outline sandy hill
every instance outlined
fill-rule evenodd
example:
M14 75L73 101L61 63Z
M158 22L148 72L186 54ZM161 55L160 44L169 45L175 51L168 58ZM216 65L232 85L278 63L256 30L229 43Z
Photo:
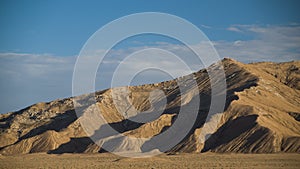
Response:
M217 128L204 143L199 140L203 126L208 125L205 121L210 106L211 94L210 81L206 70L202 70L182 78L193 77L197 82L197 87L200 92L201 104L196 120L186 137L168 151L169 153L182 152L205 152L209 151L220 152L263 153L288 152L300 152L300 61L281 63L264 62L260 63L245 64L229 59L223 59L222 64L226 73L227 92L225 109ZM41 152L54 153L70 153L101 152L105 151L88 137L81 125L80 121L84 116L77 117L74 108L73 97L44 103L38 103L18 111L0 115L0 154L21 154ZM111 95L112 89L96 92L97 103L85 106L83 102L81 107L86 112L93 113L93 106L98 106L105 120L117 131L131 137L139 137L146 138L144 142L134 143L130 142L124 138L115 138L108 135L106 139L113 139L118 143L114 150L123 149L121 147L130 145L133 149L141 150L153 137L167 130L176 120L182 101L186 107L192 102L194 96L193 89L182 95L175 80L160 83L130 87L130 97L123 97L121 91L117 99L121 103L130 101L137 110L143 111L148 110L151 106L148 99L151 91L158 89L162 90L167 98L167 104L164 112L151 121L139 123L126 119L119 113L114 105ZM77 97L88 102L90 94ZM159 94L153 99L160 103ZM188 79L185 85L189 85ZM101 132L101 127L98 132Z

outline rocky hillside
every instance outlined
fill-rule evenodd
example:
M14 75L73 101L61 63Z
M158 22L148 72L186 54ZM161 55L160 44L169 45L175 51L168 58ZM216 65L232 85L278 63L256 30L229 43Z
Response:
M266 62L249 64L243 64L230 59L224 59L222 62L226 75L227 91L225 108L220 121L218 121L217 128L204 143L199 139L210 107L211 95L211 85L207 71L203 70L181 78L186 78L186 85L189 85L188 77L192 77L196 80L201 99L199 111L195 122L185 138L170 149L167 153L184 152L205 152L210 151L219 152L264 153L287 152L300 152L300 61L281 63ZM0 115L0 153L5 155L43 152L56 154L67 153L105 152L106 151L96 144L89 138L81 125L80 120L84 119L84 114L78 117L75 112L72 98L68 98L45 103L38 103L18 111ZM139 151L143 151L143 147L155 136L169 129L176 120L182 103L187 107L192 101L194 96L193 89L183 95L181 94L175 79L161 83L129 87L130 92L129 97L123 97L121 91L117 99L121 103L130 101L135 108L141 112L152 108L148 99L151 92L155 89L163 91L167 99L166 109L151 121L140 123L126 119L119 113L114 105L111 93L113 89L95 92L97 102L91 105L81 105L81 109L88 113L96 113L93 108L97 105L108 124L120 133L132 137L145 138L143 142L131 143L127 139L107 136L107 140L114 139L118 144L114 148L115 152L128 144ZM90 94L77 97L88 102ZM153 100L160 101L159 94ZM105 130L101 128L96 132L101 132Z

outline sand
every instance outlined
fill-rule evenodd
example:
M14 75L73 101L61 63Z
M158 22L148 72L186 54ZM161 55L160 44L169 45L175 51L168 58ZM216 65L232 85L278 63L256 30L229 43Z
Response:
M126 158L107 153L97 154L73 154L53 155L37 153L35 154L7 156L0 156L0 168L5 168L9 169L16 168L99 168L103 169L108 168L110 169L119 168L125 169L130 168L148 168L152 169L167 168L194 168L192 169L201 168L254 168L271 169L282 168L286 169L293 168L299 168L300 164L300 154L291 154L287 153L283 154L225 154L208 153L198 154L193 153L187 154L165 155L161 155L149 158Z

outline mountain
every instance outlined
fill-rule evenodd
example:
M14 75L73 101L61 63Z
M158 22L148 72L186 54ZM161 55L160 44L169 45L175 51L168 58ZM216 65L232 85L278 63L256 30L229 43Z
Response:
M145 138L143 142L132 142L124 137L114 137L113 134L104 136L106 140L111 140L115 142L114 151L122 150L123 147L130 147L139 151L154 137L168 130L174 124L182 106L188 106L192 103L195 96L194 88L200 92L200 107L194 122L184 138L170 149L167 153L186 152L203 152L258 153L293 152L300 152L300 61L295 61L283 63L262 62L258 63L245 64L226 58L221 63L224 68L227 86L226 101L224 111L217 122L216 128L205 142L199 139L204 126L216 125L205 121L209 111L211 99L211 85L207 70L204 69L181 78L189 88L189 78L193 78L197 82L197 86L190 89L184 94L180 92L176 79L160 83L137 86L129 86L129 97L125 97L120 88L103 90L95 93L96 103L87 104L93 95L88 94L77 97L38 103L18 111L0 115L0 153L6 155L45 152L50 154L73 153L105 152L105 150L93 142L81 125L80 120L84 120L84 114L92 113L97 114L94 108L98 107L109 126L124 135L132 137ZM118 112L111 94L116 91L118 105L131 102L135 109L142 111L151 110L150 112L155 113L156 107L151 105L148 99L154 89L162 90L167 99L165 110L154 119L146 122L136 122L126 119ZM78 116L75 112L73 99L77 99L86 101L78 104L83 113ZM159 93L153 96L154 102L159 104L162 100ZM100 128L98 132L104 132L106 128ZM138 116L126 111L131 117Z

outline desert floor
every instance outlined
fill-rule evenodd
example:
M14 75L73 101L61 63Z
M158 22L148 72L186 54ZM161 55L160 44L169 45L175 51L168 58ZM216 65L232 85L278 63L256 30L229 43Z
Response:
M217 154L213 153L195 154L160 155L155 157L147 158L126 158L107 153L102 154L66 154L60 155L38 154L7 156L0 156L0 168L58 168L117 168L125 169L130 168L149 168L153 169L160 168L233 168L271 168L269 169L282 168L286 169L291 168L299 169L300 164L300 154Z

